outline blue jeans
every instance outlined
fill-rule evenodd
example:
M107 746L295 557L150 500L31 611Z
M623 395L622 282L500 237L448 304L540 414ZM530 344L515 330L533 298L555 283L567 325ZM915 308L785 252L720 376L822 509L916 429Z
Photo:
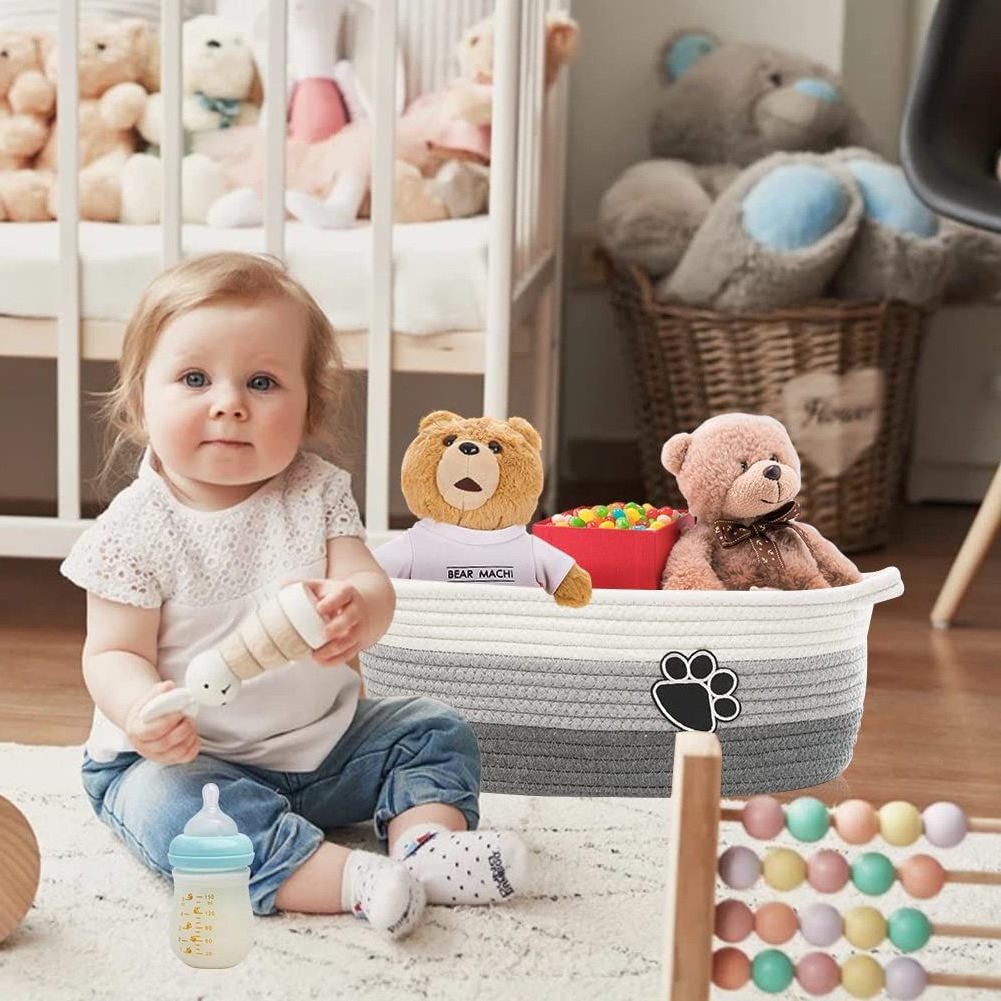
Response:
M480 762L477 741L467 722L451 708L429 698L361 699L352 724L315 772L282 772L230 762L203 753L189 763L163 766L131 752L119 753L111 763L96 763L85 753L82 774L84 788L98 817L109 825L139 859L159 874L170 878L169 843L201 806L203 783L214 782L220 787L220 806L253 842L255 857L251 867L250 896L256 914L273 914L277 889L322 845L325 830L373 819L377 837L385 842L390 819L420 804L441 803L459 808L471 830L477 827Z

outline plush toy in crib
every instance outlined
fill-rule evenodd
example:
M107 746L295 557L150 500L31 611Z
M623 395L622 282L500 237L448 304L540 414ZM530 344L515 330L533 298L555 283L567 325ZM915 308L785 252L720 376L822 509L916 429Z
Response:
M408 531L375 550L374 555L390 577L436 580L457 583L489 583L544 587L560 605L572 607L584 606L591 600L591 577L570 556L525 531L535 512L543 485L540 435L525 419L464 418L450 411L436 411L421 419L417 436L405 452L401 474L401 487L410 510L421 519Z
M158 695L143 708L142 716L146 721L178 710L194 717L200 706L225 706L239 695L242 683L263 673L302 658L325 643L325 622L316 608L316 598L304 583L299 582L285 586L277 596L249 615L240 626L216 647L196 655L187 667L184 686Z
M35 157L47 142L55 109L55 89L44 73L43 36L33 32L9 29L0 31L0 98L0 221L28 221L47 216L48 178L30 168Z
M182 88L181 121L185 137L185 149L190 151L197 135L256 123L261 100L261 83L250 47L246 40L222 18L214 15L200 15L182 23ZM162 141L163 119L163 96L158 92L150 95L138 125L139 134L154 149L130 156L123 170L122 185L121 222L131 224L159 224L163 167L157 151ZM182 216L184 222L205 223L210 206L228 189L223 165L200 152L187 152L182 161Z
M709 418L692 432L673 435L663 446L662 463L675 476L697 525L683 534L669 554L662 579L664 589L814 589L853 583L862 578L856 566L814 528L797 520L798 512L795 500L801 485L799 457L784 426L771 416L731 413Z
M937 218L914 196L901 169L879 157L873 136L832 71L793 52L760 45L725 44L706 31L684 31L671 38L662 50L662 76L667 86L649 137L654 158L629 167L604 195L599 209L600 238L613 257L641 268L657 280L658 298L735 312L781 308L825 295L856 300L899 300L921 305L990 295L1001 285L1001 239Z

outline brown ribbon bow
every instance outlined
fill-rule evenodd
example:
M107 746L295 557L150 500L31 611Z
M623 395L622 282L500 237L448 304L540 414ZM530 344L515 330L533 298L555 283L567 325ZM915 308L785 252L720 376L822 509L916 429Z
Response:
M776 542L771 533L781 529L791 529L799 534L799 528L793 523L801 511L795 501L791 501L778 509L748 524L722 519L714 522L713 528L716 539L723 548L730 548L749 541L752 549L763 565L768 566L776 563L784 572L785 566Z

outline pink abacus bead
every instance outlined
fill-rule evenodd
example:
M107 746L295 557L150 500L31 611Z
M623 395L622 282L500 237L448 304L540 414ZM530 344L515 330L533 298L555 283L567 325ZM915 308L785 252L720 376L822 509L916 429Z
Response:
M817 852L807 861L807 879L811 887L821 893L835 893L842 889L847 883L850 877L850 867L845 857L836 851L829 849L824 849Z
M910 857L897 867L898 878L903 887L911 896L922 899L932 898L940 892L945 882L946 874L940 863L931 856L921 854Z
M841 973L837 963L829 954L818 952L812 952L803 956L796 965L795 970L796 979L800 986L809 994L816 996L828 994L840 985Z
M843 919L839 912L832 906L826 903L814 903L805 908L799 917L800 931L804 939L812 945L824 948L831 946L841 938L843 931Z
M799 922L795 911L786 904L779 902L770 902L761 906L754 915L754 929L761 940L770 945L777 945L787 942L796 934Z
M750 978L751 972L751 963L747 956L741 951L732 947L725 947L714 952L712 959L712 981L715 986L725 990L737 990L744 986Z
M742 901L728 899L721 902L716 906L714 927L715 933L721 940L730 943L740 942L748 937L754 929L754 916L750 908Z
M759 795L753 797L746 802L742 812L742 822L745 829L750 836L763 840L775 838L783 831L785 824L785 815L782 805L773 797L765 795Z
M925 838L936 847L945 848L954 847L964 839L968 829L968 822L964 811L954 803L944 802L936 802L925 809L922 814Z
M744 846L733 846L724 851L718 858L718 872L723 882L728 886L734 889L747 889L755 884L761 873L761 863L759 858L751 849Z
M846 843L859 845L867 843L876 837L879 832L879 822L877 813L871 804L863 800L853 799L837 805L833 812L834 826L839 835Z

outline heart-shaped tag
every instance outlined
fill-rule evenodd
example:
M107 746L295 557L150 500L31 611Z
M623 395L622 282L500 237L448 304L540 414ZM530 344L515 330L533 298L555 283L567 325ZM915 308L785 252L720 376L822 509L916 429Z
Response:
M831 373L813 372L795 377L783 385L783 402L784 422L801 457L808 461L826 476L835 477L847 470L876 440L881 425L883 405L883 373L877 368L861 368L840 376Z

